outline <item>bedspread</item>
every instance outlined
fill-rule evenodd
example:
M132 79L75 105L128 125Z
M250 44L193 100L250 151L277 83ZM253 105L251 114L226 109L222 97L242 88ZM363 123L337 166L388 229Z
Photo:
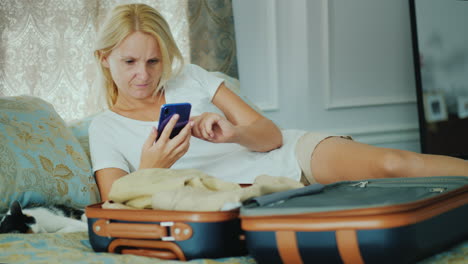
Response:
M52 264L56 263L61 264L73 263L126 264L142 264L151 263L178 264L182 263L199 264L255 264L255 261L249 257L226 258L211 260L205 259L193 260L185 262L179 261L168 261L145 257L130 255L124 255L109 253L95 253L91 247L86 231L77 233L56 233L34 234L0 234L0 263L43 263Z
M154 263L175 264L187 263L194 264L255 264L254 259L248 256L242 257L215 259L204 259L192 260L187 262L177 261L167 261L144 257L129 255L125 255L106 253L95 253L92 249L86 232L79 233L59 233L37 234L0 234L0 263L45 263L49 264L58 263L62 264L71 263L90 263L119 264L123 263L136 264ZM465 242L443 252L421 261L419 264L430 264L434 263L439 264L445 263L456 264L468 263L468 241Z

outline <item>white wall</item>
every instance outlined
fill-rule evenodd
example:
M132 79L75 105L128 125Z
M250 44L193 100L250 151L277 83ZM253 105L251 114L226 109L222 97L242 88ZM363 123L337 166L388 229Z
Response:
M238 54L239 72L242 92L263 109L268 117L284 128L296 128L353 135L356 140L374 145L419 151L419 135L412 55L408 0L293 0L289 1L275 0L234 0L233 4Z

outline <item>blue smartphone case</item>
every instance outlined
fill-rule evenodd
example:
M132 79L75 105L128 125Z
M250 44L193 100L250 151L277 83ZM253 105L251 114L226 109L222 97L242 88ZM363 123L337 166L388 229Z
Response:
M189 122L191 107L191 103L174 103L170 104L165 104L161 106L161 108L158 129L158 133L157 140L167 124L171 118L175 114L179 114L179 118L170 135L171 139L177 135L185 126Z

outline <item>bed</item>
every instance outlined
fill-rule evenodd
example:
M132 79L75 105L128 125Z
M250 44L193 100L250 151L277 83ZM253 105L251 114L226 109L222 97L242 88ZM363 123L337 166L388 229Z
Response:
M39 98L28 96L0 97L0 216L6 212L12 201L17 200L24 204L31 202L48 204L53 203L65 203L82 207L99 202L99 196L90 165L87 130L91 117L69 123L63 121L51 104ZM160 263L182 263L177 261L166 261L144 257L94 252L90 245L87 232L79 233L21 234L0 234L0 263ZM468 263L468 240L425 260L420 263ZM251 256L233 258L192 260L187 263L199 264L236 263L242 264L256 263Z
M92 249L86 232L79 232L77 233L60 233L38 234L0 234L0 263L46 263L50 264L57 263L106 263L104 264L117 263L121 264L126 263L136 264L139 263L163 263L167 264L176 263L209 264L231 263L246 264L256 264L255 260L249 256L215 259L198 259L185 262L181 261L163 260L152 258L138 256L107 253L95 253ZM444 263L457 264L468 263L468 240L453 247L419 262L421 264L427 264L431 263L440 264Z

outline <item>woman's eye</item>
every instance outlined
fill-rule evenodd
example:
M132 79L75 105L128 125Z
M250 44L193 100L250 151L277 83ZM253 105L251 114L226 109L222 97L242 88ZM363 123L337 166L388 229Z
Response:
M148 63L152 65L156 64L160 61L156 59L151 59L153 60L149 60Z
M131 60L126 60L125 63L127 64L131 64L135 61Z

